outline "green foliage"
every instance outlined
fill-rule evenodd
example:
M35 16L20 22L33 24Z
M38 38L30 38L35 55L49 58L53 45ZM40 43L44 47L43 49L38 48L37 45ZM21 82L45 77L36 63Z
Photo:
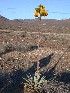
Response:
M47 83L47 79L46 81L44 76L41 78L39 74L38 75L36 71L34 77L30 76L32 75L26 77L29 79L22 78L26 81L24 84L24 90L29 90L27 91L33 93L30 91L33 91L37 93L38 93L42 92L42 88L44 85L44 83Z

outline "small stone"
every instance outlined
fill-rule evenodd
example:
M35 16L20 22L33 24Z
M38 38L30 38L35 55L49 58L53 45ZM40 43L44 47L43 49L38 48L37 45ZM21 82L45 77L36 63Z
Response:
M23 39L22 42L24 41Z
M0 59L1 60L2 60L1 56Z
M13 41L13 39L10 40Z
M6 43L9 44L9 42Z

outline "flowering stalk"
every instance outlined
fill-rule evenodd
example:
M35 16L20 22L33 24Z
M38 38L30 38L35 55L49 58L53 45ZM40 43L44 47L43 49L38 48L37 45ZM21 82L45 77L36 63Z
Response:
M44 17L48 15L48 11L45 10L45 6L44 6L40 4L37 9L36 7L35 9L34 16L39 18L40 22L41 21L41 17L44 16ZM40 46L41 34L40 29L39 28L38 39L38 50ZM39 65L40 61L39 63L40 57L41 56L38 56L37 67L37 77L39 74Z
M38 46L37 44L39 50L40 47L41 35L40 29L39 28L38 37ZM40 61L40 56L38 55L37 67L37 72L39 75L39 68L40 70L39 63L40 65L39 59ZM41 22L41 17L39 19Z
M37 71L35 73L34 77L32 77L30 76L32 75L28 76L28 80L24 78L24 79L26 82L24 85L24 93L26 93L27 90L28 92L29 93L35 93L33 92L37 93L40 93L40 91L43 92L41 90L43 86L44 83L48 83L47 82L45 79L45 77L40 77L40 75L39 68L40 70L39 65L40 61L39 63L40 57L40 55L38 55L37 67ZM47 16L48 14L48 13L44 8L46 7L40 4L37 9L36 7L35 10L34 16L39 18L39 22L41 22L41 17L43 16ZM38 49L40 48L41 34L40 30L39 28L38 37L38 43L37 46L38 44ZM39 54L39 50L38 51Z

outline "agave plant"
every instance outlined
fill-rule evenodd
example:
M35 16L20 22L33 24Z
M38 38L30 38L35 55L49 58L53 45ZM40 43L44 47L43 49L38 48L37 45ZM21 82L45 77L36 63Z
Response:
M37 70L32 78L31 74L30 76L27 76L27 79L23 78L26 82L24 84L24 93L40 93L40 91L42 88L44 83L47 83L47 79L46 81L44 75L41 79L39 71L40 68L39 67L39 55L38 57L37 66ZM35 8L34 16L40 18L40 21L42 16L47 16L48 15L48 11L46 9L45 11L45 6L44 6L40 4L37 8ZM40 30L39 32L38 41L39 39L38 44L38 48L39 50L40 41L39 43L40 39Z
M41 79L39 75L37 77L37 75L36 71L34 77L30 76L32 75L28 76L27 75L27 79L23 78L26 82L24 84L24 93L38 93L42 92L42 87L45 86L43 85L47 83L47 79L46 81L44 75Z

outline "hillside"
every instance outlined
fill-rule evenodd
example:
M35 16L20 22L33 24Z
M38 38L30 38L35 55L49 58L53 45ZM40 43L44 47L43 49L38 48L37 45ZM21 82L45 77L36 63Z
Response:
M23 30L32 31L38 31L35 29L37 29L41 28L42 30L42 32L46 32L46 31L51 32L64 33L68 33L66 34L70 33L70 19L62 20L48 19L41 19L43 20L39 23L40 22L36 19L29 19L31 20L27 19L23 19L25 20L19 19L10 20L2 16L0 16L0 29L5 30L6 29L18 31L18 30L23 31Z
M22 19L9 20L4 17L0 16L0 93L28 93L27 91L25 92L21 92L24 91L24 82L23 78L27 78L27 75L29 75L29 73L33 76L36 70L37 60L38 62L38 57L39 55L40 67L40 72L42 76L45 76L45 79L49 81L48 82L43 88L43 92L40 93L70 93L70 19L62 20L43 19L40 23L37 19L30 19L20 20ZM37 47L38 41L38 35L39 29L41 33L40 42L40 47L38 50L38 45Z

